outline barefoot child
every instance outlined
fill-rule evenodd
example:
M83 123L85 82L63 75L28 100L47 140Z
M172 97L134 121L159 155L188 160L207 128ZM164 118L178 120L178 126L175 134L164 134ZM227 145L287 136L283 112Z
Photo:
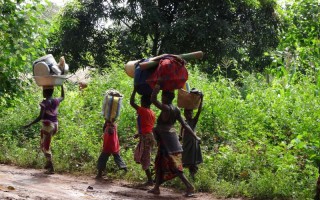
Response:
M152 131L155 121L155 116L154 112L150 108L151 103L150 96L141 96L141 106L138 106L135 102L136 87L135 86L131 96L130 101L131 106L136 110L138 116L137 120L138 124L138 134L135 135L135 137L139 137L139 142L135 150L134 154L134 158L135 162L142 164L142 169L145 171L147 178L145 185L153 185L153 182L150 169L149 170L150 165L151 155L152 148L155 143L154 137Z
M181 133L183 144L183 149L182 158L183 166L189 168L190 176L191 176L193 180L195 175L198 170L198 166L197 165L203 162L202 157L201 149L200 148L199 141L194 138L194 136L185 131L185 130L182 126L181 128ZM198 121L202 109L203 99L203 95L204 94L200 93L200 104L197 112L195 116L193 118L193 110L191 109L184 109L184 113L186 120L186 121L192 130L195 131L196 125Z
M103 136L102 134L103 141L103 145L101 153L98 159L97 166L98 171L96 179L101 179L104 171L106 170L106 164L108 160L111 155L113 156L115 162L121 170L127 171L127 167L120 155L120 148L117 130L117 124L115 121L119 114L121 106L120 102L123 96L117 91L112 89L106 92L105 98L103 104L103 114L105 121L103 128Z
M27 128L41 120L42 122L42 127L40 133L41 138L40 143L41 149L43 152L46 158L46 164L44 168L48 170L44 173L50 174L54 174L54 169L52 159L52 153L50 147L52 136L56 134L58 129L58 117L57 119L58 111L58 107L60 103L60 102L64 100L64 89L62 85L61 88L61 97L59 98L52 98L52 95L54 91L54 87L52 86L48 86L50 87L43 87L43 97L45 98L40 104L41 109L40 112L39 116L33 121L23 128Z
M102 178L103 173L106 169L106 164L108 160L111 155L113 156L115 162L121 170L127 171L127 167L119 153L120 152L120 148L117 131L117 124L113 121L105 120L105 123L103 127L103 146L102 151L98 159L98 163L97 167L98 169L98 173L96 177L98 179Z

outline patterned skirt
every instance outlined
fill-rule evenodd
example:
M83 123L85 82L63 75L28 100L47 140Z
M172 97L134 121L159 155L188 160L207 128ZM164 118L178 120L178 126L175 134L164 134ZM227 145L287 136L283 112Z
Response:
M160 146L159 145L158 150L158 151L155 162L155 166L156 174L158 174L159 178L160 184L168 180L170 180L176 177L178 173L182 172L183 171L182 158L182 153L179 153L169 154Z
M56 134L58 130L58 124L56 123L54 123L48 120L43 120L42 123L42 127L40 133L40 137L41 137L40 141L40 145L41 149L46 156L51 158L52 155L50 147L52 136Z
M155 143L155 141L154 137L152 133L148 133L150 134L146 134L140 135L140 137L139 142L135 150L134 155L134 161L141 164L143 170L147 170L150 166L151 158L151 152L153 147Z

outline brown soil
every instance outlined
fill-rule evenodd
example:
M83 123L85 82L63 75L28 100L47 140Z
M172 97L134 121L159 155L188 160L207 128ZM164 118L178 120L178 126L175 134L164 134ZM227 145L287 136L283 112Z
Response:
M161 188L161 195L155 195L147 193L148 187L138 187L134 185L123 181L109 180L96 181L93 177L85 176L75 176L60 174L46 175L43 170L35 169L24 169L13 166L4 165L0 164L0 199L15 200L29 200L33 199L38 200L70 200L89 199L98 200L102 199L107 200L130 200L137 199L141 200L154 199L164 199L173 200L188 199L183 196L183 191L176 191L166 188ZM189 199L214 200L216 199L211 194L203 193L196 193L195 196ZM239 199L232 199L235 200L241 200Z

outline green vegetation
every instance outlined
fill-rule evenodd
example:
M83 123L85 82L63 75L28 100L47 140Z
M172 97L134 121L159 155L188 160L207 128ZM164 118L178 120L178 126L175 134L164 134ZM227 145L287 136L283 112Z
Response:
M204 159L194 183L198 191L212 192L221 197L248 197L254 199L313 199L320 163L320 108L319 104L320 76L319 3L315 0L299 0L288 3L285 7L281 8L272 0L214 1L221 9L211 5L212 1L167 1L179 17L170 20L171 13L168 5L161 5L155 17L149 11L155 1L151 1L150 5L145 1L134 0L124 7L119 7L121 0L113 1L113 5L105 4L100 0L74 1L58 12L57 8L49 5L40 0L26 1L0 0L1 9L0 14L0 85L0 163L14 164L25 167L42 168L44 159L39 147L39 123L26 130L20 128L39 115L39 103L42 99L41 88L30 78L24 78L23 74L32 72L32 61L46 53L51 53L57 58L63 54L72 70L90 65L99 69L92 73L91 82L83 91L79 91L78 85L66 81L66 98L59 109L59 133L54 137L52 145L55 167L58 172L83 173L94 176L96 168L96 163L102 144L101 138L103 122L101 112L103 93L112 88L119 90L125 96L118 125L122 156L128 164L129 171L124 178L130 181L142 181L144 174L140 166L133 162L133 150L137 142L133 137L136 125L134 109L130 108L129 99L132 90L133 80L124 73L123 66L129 59L147 57L161 52L180 53L203 50L206 56L202 62L188 64L190 86L202 90L204 94L204 108L197 127L197 131L202 140ZM111 161L107 167L109 176L120 179L120 173ZM109 20L109 16L115 21L114 26L106 27L97 26L101 20ZM180 181L176 180L165 184L177 188L183 187ZM191 38L200 35L191 31L208 31L195 39ZM144 8L140 13L133 13L135 7ZM191 30L195 22L200 26L197 30ZM144 29L156 24L159 29ZM209 17L203 20L206 13L210 13ZM60 95L59 87L54 94ZM161 16L169 16L165 21Z
M236 83L222 77L209 78L196 69L190 71L190 86L202 89L205 95L203 112L197 130L203 141L202 146L206 161L201 165L195 184L199 191L213 192L221 196L244 196L262 199L306 199L312 197L318 169L314 166L312 156L317 157L318 149L319 127L316 120L320 117L319 99L315 91L318 87L307 77L299 73L299 84L295 81L285 82L287 77L275 78L268 84L265 78L258 74L242 74L241 87ZM111 88L115 88L121 91L125 96L119 122L119 133L122 149L121 153L129 165L129 171L125 178L132 181L140 181L138 177L143 177L143 172L138 165L132 162L133 157L132 153L137 141L131 139L135 132L135 114L129 103L129 97L132 90L132 79L125 75L117 66L106 71L103 75L93 74L93 78L88 87L80 93L77 86L67 83L66 98L61 105L59 115L60 124L59 133L54 138L52 148L57 171L65 172L94 174L96 162L100 151L103 119L100 114L104 91ZM41 89L33 84L26 88L29 94L15 99L13 107L1 111L1 143L0 162L16 164L21 166L42 168L44 157L38 148L40 123L27 130L19 128L38 115L38 104L41 99ZM111 174L116 171L116 167L111 161L108 166L109 175L120 178L118 172ZM181 187L179 180L168 184L175 187ZM55 95L59 95L59 91L55 91Z
M15 2L10 0L0 0L0 53L0 81L1 85L0 90L0 97L6 97L6 99L10 98L22 89L19 77L19 73L25 71L26 63L30 63L38 57L36 56L43 54L47 44L47 35L50 30L50 27L47 20L41 15L45 9L46 4L39 0L29 1L27 3L23 3L20 1ZM4 98L0 98L0 106L6 103Z

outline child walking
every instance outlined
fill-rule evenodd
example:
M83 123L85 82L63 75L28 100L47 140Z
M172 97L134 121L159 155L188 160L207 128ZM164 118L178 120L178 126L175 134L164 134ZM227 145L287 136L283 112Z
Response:
M52 159L52 154L50 146L52 137L53 136L57 133L58 129L58 108L60 104L64 99L64 89L62 85L61 88L61 94L60 98L52 98L52 95L54 91L54 87L52 86L48 86L50 87L43 87L43 97L45 98L40 104L41 109L40 112L39 116L33 121L23 128L27 128L41 120L42 122L42 127L40 131L40 145L41 149L44 154L46 159L46 163L44 168L47 169L46 174L52 174L54 173L54 169Z
M98 168L98 173L96 177L96 179L101 179L103 175L103 173L106 169L106 164L110 156L113 155L114 160L115 162L121 170L127 171L127 168L125 163L121 157L119 151L120 153L120 148L117 131L117 125L115 121L113 120L107 120L106 118L103 128L103 146L102 151L98 159L97 170Z
M147 180L144 185L149 186L153 185L152 175L150 170L151 156L151 152L154 145L155 141L152 131L155 123L155 114L150 108L151 103L150 96L144 95L141 96L141 106L138 106L135 102L136 88L135 86L131 96L130 101L131 106L136 110L138 116L137 120L138 128L138 134L135 135L135 137L139 137L139 142L135 150L134 155L134 159L136 163L140 163L147 176Z
M181 133L183 145L182 147L183 149L182 157L183 167L185 167L189 168L190 175L193 180L195 177L195 175L198 170L198 164L199 164L203 162L202 155L199 143L199 141L195 139L193 135L186 131L184 127L181 127ZM202 110L203 100L203 95L204 94L200 93L200 104L198 108L198 110L195 116L193 118L193 110L191 109L184 109L184 114L187 123L194 132L195 132L196 125L198 121L200 114Z

